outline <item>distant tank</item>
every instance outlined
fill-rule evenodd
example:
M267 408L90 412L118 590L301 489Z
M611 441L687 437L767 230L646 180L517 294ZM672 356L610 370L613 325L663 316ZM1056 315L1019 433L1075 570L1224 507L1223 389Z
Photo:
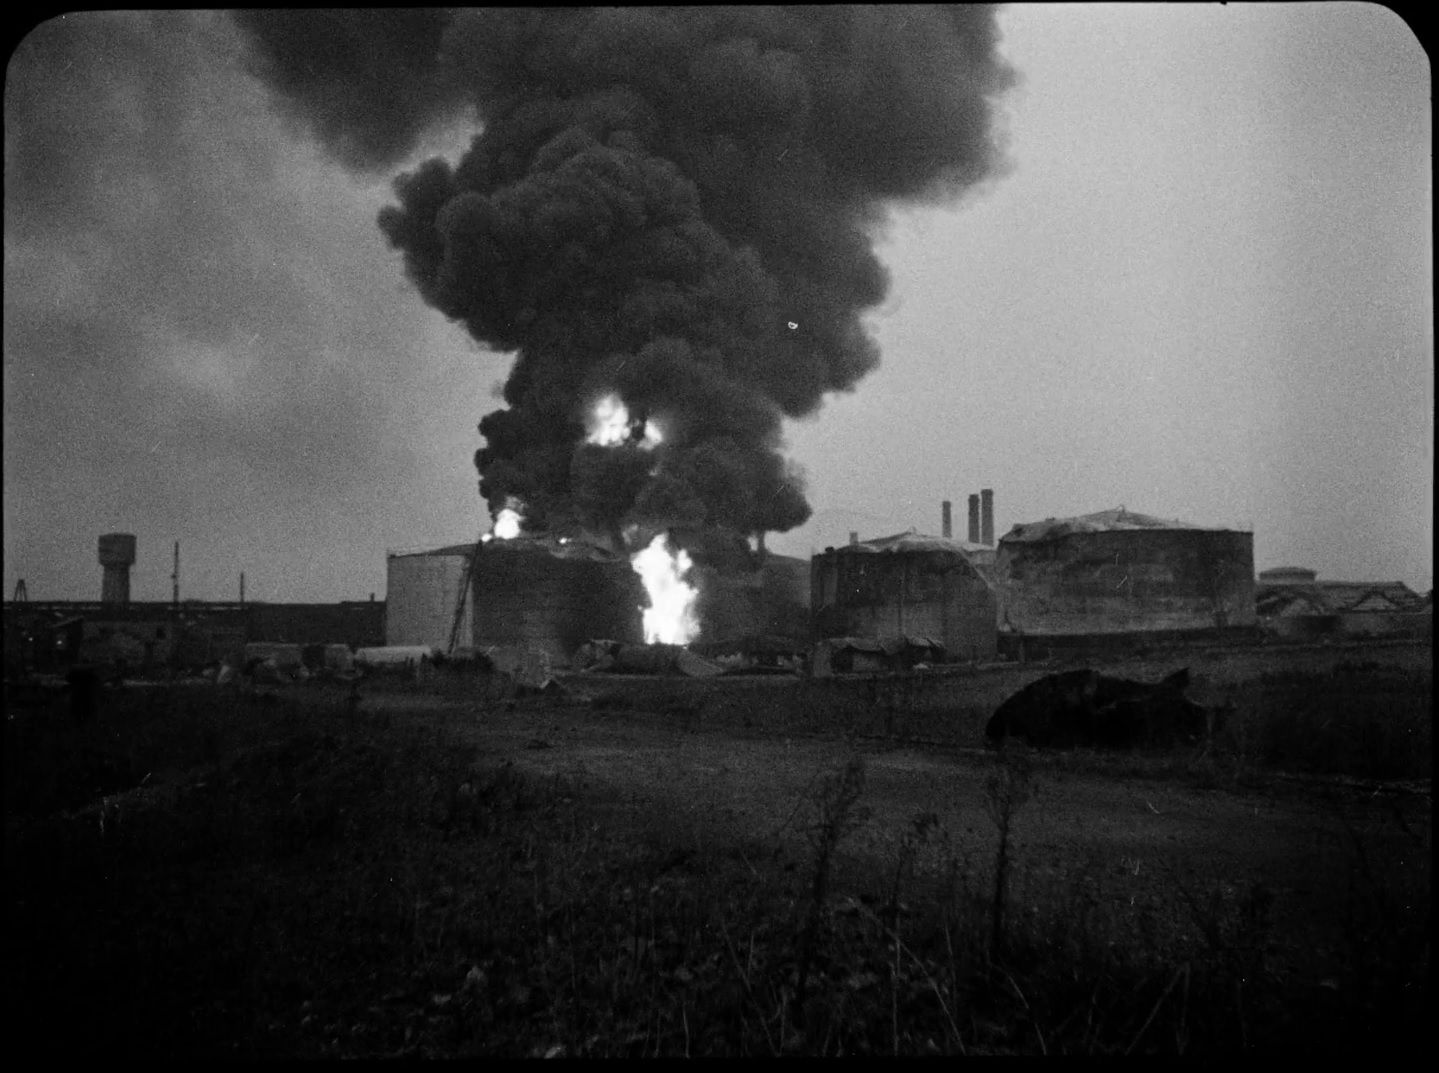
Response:
M98 542L98 559L104 570L102 585L101 603L127 605L130 599L129 570L136 560L136 536L122 532L100 535Z

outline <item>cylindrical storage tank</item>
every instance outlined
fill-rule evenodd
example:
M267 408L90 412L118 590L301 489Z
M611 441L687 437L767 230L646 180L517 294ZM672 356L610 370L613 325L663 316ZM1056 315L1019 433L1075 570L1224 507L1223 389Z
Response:
M102 534L98 541L98 560L104 569L102 584L101 602L108 604L127 604L129 600L129 569L136 560L136 538L133 534L121 533Z
M1082 635L1253 627L1256 623L1252 533L1163 522L1143 515L1102 512L1092 515L1016 526L1000 543L995 565L1002 595L1001 621L1011 630L1031 636Z
M591 639L603 639L638 644L643 643L641 608L647 600L642 585L627 560L559 556L523 541L497 540L486 543L477 559L473 579L474 645L482 649L498 644L545 650L556 665L568 665L579 645Z
M454 624L458 599L465 583L465 576L472 547L457 546L428 553L387 556L387 599L385 619L386 645L430 645L447 649ZM470 646L473 640L471 625L473 609L468 596L461 620L460 645Z
M915 538L912 549L881 551L829 550L813 559L811 610L814 634L817 638L854 637L885 641L919 636L939 641L950 660L993 658L997 643L997 612L994 594L963 553L932 538Z
M1261 582L1273 584L1314 584L1317 578L1317 572L1311 569L1296 567L1275 567L1258 572L1258 577Z

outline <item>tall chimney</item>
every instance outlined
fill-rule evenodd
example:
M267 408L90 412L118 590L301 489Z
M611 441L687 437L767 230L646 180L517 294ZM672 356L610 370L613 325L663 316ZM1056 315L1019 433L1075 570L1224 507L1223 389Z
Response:
M968 498L968 542L972 544L980 544L980 503L978 494L971 494Z
M100 535L98 543L98 561L104 567L101 599L101 603L124 605L130 601L129 570L136 560L136 539L134 535L122 533Z
M852 545L856 545L860 542L858 539L859 535L857 531L850 531L849 536L849 543Z
M993 489L981 489L981 543L988 546L994 546Z
M942 503L942 537L946 539L952 538L952 506L951 501L945 500Z

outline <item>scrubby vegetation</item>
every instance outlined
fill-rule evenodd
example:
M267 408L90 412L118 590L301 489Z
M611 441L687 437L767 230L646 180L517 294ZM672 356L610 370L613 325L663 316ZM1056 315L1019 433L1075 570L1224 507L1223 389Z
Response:
M1264 768L1372 778L1432 778L1432 677L1360 660L1338 663L1328 675L1293 672L1267 674L1250 691L1219 740L1223 748L1243 763Z
M21 713L6 726L6 1004L18 1042L58 1055L163 1057L546 1056L1013 1053L1231 1053L1240 1051L1429 1050L1429 830L1404 825L1398 855L1357 826L1316 861L1313 879L1333 896L1319 976L1302 970L1277 936L1274 892L1260 879L1238 887L1174 872L1123 912L1113 896L1113 861L1052 868L1031 856L1022 836L1027 819L1047 807L1044 769L1017 752L979 759L991 849L981 855L930 812L913 815L878 862L847 854L857 831L873 824L863 755L816 776L787 819L789 838L716 837L599 782L534 776L455 738L437 723L351 710L342 692L269 700L178 689L112 693L95 722L77 726L58 712ZM1340 746L1311 742L1316 718L1350 741L1362 720L1334 698L1372 672L1355 668L1332 682L1273 681L1240 723L1235 749L1263 765L1275 740L1322 765ZM1367 771L1394 771L1390 727L1363 760ZM1398 688L1376 701L1413 725L1412 698Z
M1079 747L1044 751L1035 757L1045 770L1093 773L1124 778L1175 779L1202 786L1256 787L1287 775L1335 776L1357 780L1424 780L1432 778L1433 742L1432 675L1372 662L1340 662L1328 672L1292 671L1265 674L1241 688L1235 687L1212 711L1213 731L1198 743L1124 750Z

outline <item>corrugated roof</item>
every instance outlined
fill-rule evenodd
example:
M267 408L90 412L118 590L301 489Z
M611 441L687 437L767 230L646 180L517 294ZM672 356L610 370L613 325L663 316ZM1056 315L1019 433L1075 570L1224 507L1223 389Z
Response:
M809 568L809 559L785 555L766 550L761 565L761 569L773 567L795 570L803 570L807 572Z
M521 535L510 539L497 539L486 542L484 548L487 554L495 552L545 553L557 558L599 561L623 561L623 557L603 547L578 538L562 538L549 534Z
M1293 566L1278 566L1259 571L1258 576L1259 581L1273 581L1277 583L1292 583L1316 580L1317 572L1309 568Z
M505 540L497 539L485 542L485 551L543 552L559 558L573 559L612 560L619 557L606 549L583 540L567 538L562 540L548 534L540 535L525 535ZM390 552L391 557L411 557L415 556L438 557L452 556L467 557L473 553L474 543L452 545L426 550Z
M1337 582L1317 581L1315 585L1327 601L1338 610L1421 610L1424 599L1401 582Z
M485 542L485 551L545 552L558 558L610 561L622 558L607 548L579 538L558 538L550 534L527 534L507 540L497 539ZM474 543L450 545L431 549L405 549L388 551L389 557L467 557L473 553ZM758 570L786 570L807 575L809 568L809 560L767 551Z
M474 543L453 545L432 549L391 551L391 557L431 556L467 556L473 552Z
M877 638L849 636L827 638L820 642L834 651L850 650L869 653L894 655L908 648L943 650L943 644L936 639L923 635L898 635L881 640Z
M834 551L855 554L944 551L963 553L967 557L982 553L993 553L994 549L986 545L978 544L919 533L912 528L906 532L836 547Z
M828 638L819 643L826 645L833 651L849 650L869 653L882 654L885 650L883 644L877 639L845 636L847 637Z
M1260 583L1256 590L1256 608L1262 616L1303 613L1337 613L1367 611L1422 611L1426 600L1402 582L1352 582L1318 581L1289 583Z
M1001 538L1001 542L1033 542L1055 539L1074 534L1116 531L1165 530L1226 531L1225 527L1203 526L1176 519L1164 519L1127 510L1122 507L1069 518L1050 518L1043 521L1016 525Z
M1304 615L1329 615L1334 613L1332 609L1319 593L1300 591L1296 589L1285 588L1283 589L1266 589L1256 592L1256 611L1258 615L1265 618Z

